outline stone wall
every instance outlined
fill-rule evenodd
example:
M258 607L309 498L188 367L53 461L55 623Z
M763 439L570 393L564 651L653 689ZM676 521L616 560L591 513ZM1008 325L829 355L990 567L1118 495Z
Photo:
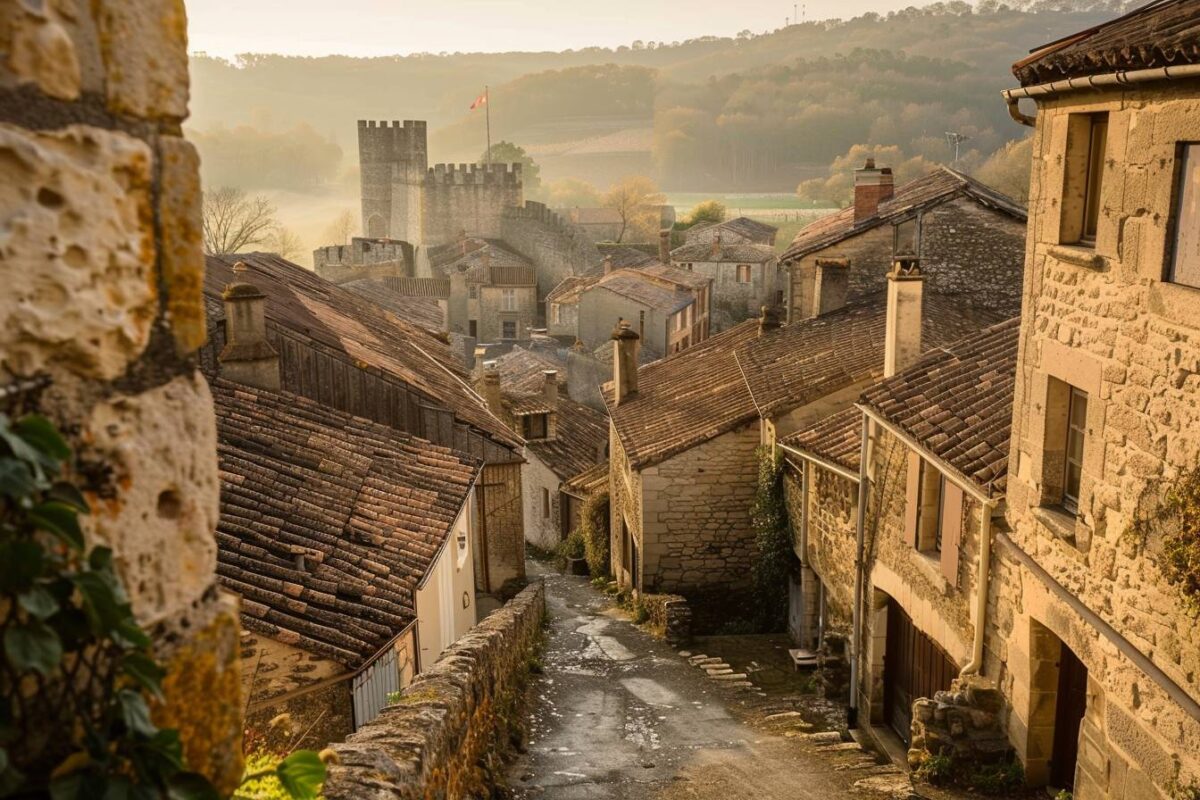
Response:
M1134 522L1151 515L1174 480L1200 460L1200 290L1163 282L1177 143L1200 140L1200 88L1194 83L1170 83L1126 91L1069 94L1041 103L1034 134L1030 232L1009 486L1013 549L1031 558L1047 575L1016 565L1001 602L1006 628L1006 692L1013 706L1011 734L1031 776L1044 778L1054 721L1039 713L1047 701L1046 664L1063 644L1089 669L1088 707L1081 744L1076 796L1143 797L1163 792L1176 777L1182 785L1200 783L1200 629L1159 567L1161 535L1142 536ZM1069 113L1109 113L1109 128L1095 249L1059 244L1063 210L1072 199L1063 197ZM1068 517L1052 509L1057 469L1053 391L1066 384L1089 393L1078 517Z
M966 199L957 198L923 212L921 253L926 292L965 297L978 307L996 309L1015 316L1020 309L1020 291L1026 226L1025 222ZM799 307L802 280L813 275L817 258L844 258L850 261L849 300L886 289L886 274L890 270L893 247L893 225L879 226L807 255L791 266L790 287L784 287L790 294L789 308Z
M562 540L560 511L561 499L559 489L560 479L528 448L525 453L526 463L522 465L522 483L524 494L524 533L526 541L544 550L551 550ZM549 516L545 515L544 492L549 492Z
M349 245L331 245L318 248L313 251L313 264L315 272L321 277L338 284L365 278L394 277L409 277L413 275L414 250L408 243L397 240L354 237Z
M323 792L327 800L387 800L489 796L493 787L503 781L500 759L522 735L524 693L530 662L540 646L545 605L544 587L539 583L529 587L462 637L431 667L402 692L399 702L386 708L379 717L335 747L339 762L331 767Z
M500 223L500 238L534 264L538 277L538 297L543 298L567 276L583 273L600 264L602 257L593 240L583 229L568 222L540 203L529 201L522 207L509 207L504 210Z
M66 432L77 455L73 468L93 509L82 521L90 542L110 545L136 614L156 639L158 656L166 664L165 700L153 711L158 724L180 728L187 765L212 777L226 794L240 777L241 701L239 686L237 610L217 589L215 569L218 486L215 421L208 387L195 368L194 352L205 340L198 156L178 132L187 113L188 85L185 11L181 0L121 2L7 2L0 11L0 275L4 288L0 295L0 386L38 376L42 391L6 396L3 411L44 413Z
M856 530L857 484L835 473L811 464L808 468L811 482L808 504L808 543L807 562L820 580L824 589L827 629L849 633L852 616ZM799 557L803 496L801 477L797 470L789 467L784 472L784 492L793 539L793 547Z
M479 296L477 302L469 302L468 306L474 306L474 318L478 321L476 339L486 342L497 342L506 339L503 335L503 322L510 321L514 323L517 340L528 341L530 337L530 329L536 327L538 311L537 287L510 287L481 285L478 289ZM516 311L504 311L502 295L506 288L516 292Z
M673 647L687 646L692 640L692 614L686 598L679 595L665 594L641 594L638 599L648 613L648 620L653 629Z
M489 238L503 238L501 220L506 209L522 207L523 199L520 164L436 164L428 170L423 186L423 245L435 245L456 241L463 231L468 235Z
M507 463L503 464L485 464L478 493L483 513L480 521L487 548L474 548L476 584L483 592L499 592L510 582L525 582L524 516L522 498L521 463Z
M732 262L689 262L693 271L713 279L711 286L711 305L714 311L725 312L733 322L739 322L751 317L759 316L763 305L773 307L777 305L777 291L786 289L784 282L780 279L777 259L772 258L769 262L751 264L751 282L741 284L737 279L737 264Z
M913 705L912 740L908 756L910 766L917 769L930 755L952 758L959 769L976 769L982 765L1010 761L1012 752L1003 723L1004 698L996 688L981 680L959 679L951 689L934 693L934 697L917 699Z

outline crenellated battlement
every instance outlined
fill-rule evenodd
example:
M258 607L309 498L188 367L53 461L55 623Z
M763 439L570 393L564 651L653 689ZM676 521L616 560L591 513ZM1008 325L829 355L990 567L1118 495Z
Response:
M427 169L426 184L437 185L501 184L514 185L519 184L521 180L521 163L506 164L502 163L484 164L463 163L461 164L436 164Z
M416 162L423 170L427 161L427 123L421 120L390 121L358 120L358 137L361 161L366 163L377 162Z
M513 219L531 220L558 230L574 233L579 231L578 227L542 203L535 201L526 201L524 205L507 207L503 211L504 216Z

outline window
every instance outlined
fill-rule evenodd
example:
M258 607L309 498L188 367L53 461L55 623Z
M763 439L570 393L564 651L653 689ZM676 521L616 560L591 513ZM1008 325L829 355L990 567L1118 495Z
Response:
M1072 514L1077 514L1083 463L1083 452L1086 435L1086 422L1088 398L1085 392L1072 387L1068 403L1067 424L1064 460L1064 472L1062 498L1062 506Z
M558 325L562 324L561 306L558 304L551 304L551 313L553 324Z
M1166 278L1170 282L1200 288L1200 143L1182 143L1177 146L1175 183Z
M743 264L744 265L738 265L736 269L736 278L738 283L751 283L751 266Z
M1103 171L1107 140L1108 116L1106 112L1094 114L1075 114L1069 116L1067 150L1065 167L1060 242L1066 243L1094 247L1100 208Z
M958 586L959 549L963 524L964 492L959 486L948 480L938 469L911 451L908 455L908 468L905 515L904 523L906 539L913 548L937 563L944 578L952 585Z
M515 320L504 320L502 323L502 338L507 339L515 339L517 336L517 324Z
M469 288L469 299L477 299L478 295L478 286L473 284Z
M942 502L945 480L939 471L921 459L918 467L919 475L919 492L916 507L916 538L914 546L922 552L940 553L942 545Z
M531 414L523 417L523 434L525 439L545 439L547 436L547 414Z
M551 515L551 503L550 492L548 488L542 487L542 508L543 518L549 518Z
M469 320L468 326L469 328L469 336L474 338L478 336L477 330L478 326L477 320Z
M502 289L501 296L501 310L510 312L517 311L517 294L516 289Z

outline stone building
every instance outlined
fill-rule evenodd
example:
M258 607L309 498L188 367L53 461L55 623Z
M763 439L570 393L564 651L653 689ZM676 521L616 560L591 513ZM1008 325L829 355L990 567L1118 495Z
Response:
M775 247L777 228L768 224L742 216L718 223L701 223L684 230L685 244L710 244L719 238L724 244L755 244Z
M1193 611L1164 568L1171 528L1164 520L1163 499L1200 461L1200 274L1196 243L1200 113L1199 68L1200 2L1154 3L1111 22L1039 49L1013 67L1021 86L1006 93L1013 116L1034 128L1024 311L1018 360L1007 500L1011 533L995 537L1005 567L996 604L1001 671L996 677L1011 706L1010 733L1031 782L1073 783L1076 797L1155 797L1200 786L1200 641ZM1037 115L1028 117L1017 104L1032 98Z
M93 512L80 519L92 544L109 546L137 620L155 637L155 654L166 669L163 700L152 709L156 725L180 730L184 763L213 780L222 795L230 793L242 777L237 608L219 588L215 573L219 482L215 462L215 419L210 391L195 365L194 354L205 338L198 155L179 133L188 112L188 62L182 2L103 3L8 3L0 13L0 95L3 178L0 182L0 367L0 410L17 418L28 411L43 414L64 431L76 455L68 471L77 478Z
M320 247L313 251L314 271L323 278L337 284L343 284L354 280L413 276L415 267L413 246L408 243L396 239L353 237L349 245L332 245Z
M819 282L830 277L830 267L842 268L846 294L851 300L883 289L894 256L919 254L929 293L962 297L976 307L993 309L1010 316L1019 312L1026 211L1017 202L945 166L896 188L890 171L869 160L864 168L855 171L855 201L851 206L811 223L798 232L780 260L787 277L782 286L789 320L808 318L822 312L819 301L825 294Z
M616 208L602 207L577 207L557 208L553 211L588 233L592 240L598 242L614 242L629 241L630 227L623 220L620 212ZM670 205L641 206L643 216L655 218L659 229L669 229L675 224L676 216L674 207Z
M657 263L625 269L615 269L606 261L606 272L577 291L575 336L587 349L594 349L610 339L613 328L621 318L632 320L641 338L641 346L656 357L673 355L706 340L710 329L710 299L712 280L704 275ZM566 305L561 301L552 304L552 314Z
M429 255L434 274L449 281L448 310L448 329L483 342L527 341L537 324L538 310L538 285L536 272L529 261L499 240L465 237L454 243L433 249Z
M785 298L776 255L772 246L738 242L725 242L719 231L711 241L686 244L671 251L670 256L672 264L683 269L696 272L712 279L712 301L714 309L724 313L735 323L756 315L763 306L772 307L781 306Z
M749 588L754 542L749 513L756 482L758 447L849 406L862 390L879 377L898 340L889 334L888 308L898 303L911 308L913 287L905 285L902 300L877 294L814 318L781 327L772 314L733 327L673 357L636 369L638 335L630 326L615 332L614 381L604 388L610 415L612 538L614 572L624 584L649 591L680 593L702 605L719 597L727 612L730 597ZM992 312L975 310L944 297L925 297L925 315L907 316L898 352L910 356L957 339L996 319Z
M451 288L449 278L421 278L386 276L370 278L359 278L343 283L342 287L386 309L404 321L431 332L447 331Z
M492 414L470 384L469 377L445 339L403 321L374 304L274 255L209 256L205 287L211 334L200 363L208 374L229 373L231 358L220 359L234 326L226 316L223 300L224 288L234 281L233 263L239 259L248 267L242 281L253 284L265 297L260 312L265 320L267 342L249 342L242 371L254 372L271 361L270 353L278 353L279 388L330 407L377 422L484 461L483 475L475 491L480 523L473 552L477 589L497 593L510 581L524 581L525 569L521 489L522 439Z
M594 263L590 263L587 270L582 270L563 279L545 296L547 330L550 335L560 339L569 345L578 340L578 305L581 292L594 284L603 276L616 270L650 265L658 263L653 256L641 249L623 245L605 245L596 249L603 255Z
M506 208L523 206L520 164L428 164L427 130L425 121L360 121L358 125L359 160L361 173L362 229L367 237L400 240L417 249L453 241L463 232L472 236L501 237L501 215Z
M476 622L472 546L478 535L474 491L482 465L472 458L296 395L218 378L212 381L218 419L218 454L222 484L217 567L223 586L241 599L243 688L246 698L246 728L262 746L322 748L326 743L340 741L379 714L389 692L400 690ZM275 732L269 721L285 711L302 723L303 740Z
M524 495L524 525L526 540L544 551L552 550L570 532L562 488L564 482L585 470L607 460L607 420L603 414L571 400L565 393L556 369L547 369L511 376L506 383L494 363L487 363L482 370L479 385L480 393L499 416L503 417L526 442L522 479Z

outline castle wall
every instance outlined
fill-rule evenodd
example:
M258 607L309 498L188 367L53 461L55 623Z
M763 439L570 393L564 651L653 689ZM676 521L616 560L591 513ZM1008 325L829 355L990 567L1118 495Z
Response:
M580 228L573 225L540 203L530 201L521 206L505 208L500 219L500 237L534 265L538 278L538 297L543 298L568 276L583 273L599 265L603 259L593 240Z
M313 251L314 270L321 277L338 284L364 278L391 277L408 277L412 275L413 248L408 243L397 240L354 237L349 245L332 245L318 248Z
M358 132L362 210L362 230L367 237L375 238L384 237L403 240L415 245L422 245L422 189L427 169L426 121L377 121L358 120Z
M505 208L522 206L523 198L520 163L483 165L469 164L437 164L428 170L423 181L422 237L418 244L435 245L457 240L464 231L468 237L502 238L501 218Z

